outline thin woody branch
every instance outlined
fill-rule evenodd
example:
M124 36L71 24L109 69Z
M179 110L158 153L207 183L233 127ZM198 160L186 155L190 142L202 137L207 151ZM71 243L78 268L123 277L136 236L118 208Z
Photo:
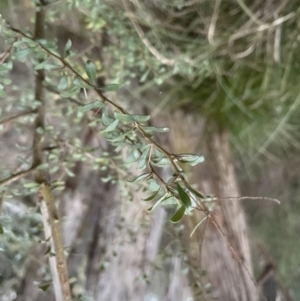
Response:
M20 112L20 113L13 116L7 118L3 120L0 120L0 125L4 125L9 123L19 118L29 115L33 114L37 112L36 110L32 110L28 111Z
M35 168L30 168L30 169L16 173L11 176L0 181L0 187L3 186L8 185L26 176L31 173L34 169Z

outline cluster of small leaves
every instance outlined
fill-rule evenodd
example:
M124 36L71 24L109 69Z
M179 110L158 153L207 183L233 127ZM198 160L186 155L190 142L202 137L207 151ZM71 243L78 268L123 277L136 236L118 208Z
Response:
M193 166L203 161L203 157L192 154L170 154L156 143L153 137L155 133L162 133L167 132L169 128L159 128L147 125L150 116L132 115L108 99L101 93L118 90L122 84L113 84L100 88L96 87L96 77L97 73L95 65L92 61L88 60L85 67L87 80L71 67L70 58L72 44L69 40L64 49L63 57L60 57L56 50L56 44L51 41L35 41L28 35L16 30L17 36L22 36L14 44L13 58L23 61L29 58L36 71L42 69L61 74L57 84L58 94L64 98L76 97L81 90L94 90L101 99L78 106L76 112L82 117L91 111L95 112L90 126L97 129L101 126L100 134L115 147L116 153L126 149L127 157L124 163L128 169L133 163L139 171L144 169L148 171L129 181L136 183L143 183L151 193L145 200L156 202L147 210L151 211L161 204L175 205L177 209L171 219L174 223L180 221L184 214L189 212L193 207L197 207L197 199L205 198L190 186L185 178L184 171L179 167L178 162ZM58 152L52 151L49 157L49 161L38 168L50 168L49 162L55 163L50 172L55 173L60 169L56 166L60 160ZM170 179L163 180L156 169L171 165L174 173ZM69 176L74 176L69 166L66 160L63 166L64 172ZM28 183L26 188L37 189L35 183ZM79 153L76 159L80 160Z

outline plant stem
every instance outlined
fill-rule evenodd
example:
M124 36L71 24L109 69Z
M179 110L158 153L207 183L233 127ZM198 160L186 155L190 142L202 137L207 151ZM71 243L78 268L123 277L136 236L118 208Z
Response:
M58 221L58 216L55 205L55 202L51 192L51 188L47 183L47 176L45 171L36 169L35 174L35 180L40 186L40 192L43 197L41 201L41 209L45 228L44 228L46 239L50 238L51 249L55 252L54 257L49 258L50 266L52 271L52 275L54 286L54 290L56 301L72 301L65 255L62 240L60 227ZM43 83L45 76L44 70L38 70L35 77L35 99L39 101L40 105L37 110L37 114L34 125L34 131L32 151L32 168L35 168L44 162L43 147L43 135L44 131L38 131L38 129L44 130L45 126L46 101L45 99ZM45 6L46 2L41 0L41 6L36 10L35 30L33 40L44 39L46 35L44 31L46 10Z

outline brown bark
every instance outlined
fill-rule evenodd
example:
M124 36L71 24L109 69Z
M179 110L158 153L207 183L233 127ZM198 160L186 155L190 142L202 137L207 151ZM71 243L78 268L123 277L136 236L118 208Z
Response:
M247 227L244 213L240 201L236 199L221 199L229 197L236 197L240 195L237 181L231 156L228 134L226 131L215 128L209 136L207 144L211 163L214 175L207 183L207 190L218 198L215 219L222 231L217 226L210 222L206 230L204 244L203 262L212 286L212 295L216 300L225 301L258 301L258 291L252 276L251 260Z

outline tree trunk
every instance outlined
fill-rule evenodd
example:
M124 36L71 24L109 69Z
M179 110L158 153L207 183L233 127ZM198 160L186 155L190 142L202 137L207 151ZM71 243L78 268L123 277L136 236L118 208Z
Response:
M76 191L67 197L64 202L65 220L64 236L67 246L71 246L69 261L70 276L78 279L73 287L73 293L83 292L85 296L90 297L96 301L126 301L143 300L147 290L147 277L151 278L151 264L157 254L159 246L165 214L163 210L156 211L153 215L149 215L144 209L137 192L135 195L135 199L131 202L120 196L118 185L109 183L102 183L97 173L89 173L84 167L79 176L80 180Z
M250 251L248 234L246 222L242 206L239 199L221 199L229 197L236 197L240 195L230 151L229 139L227 131L219 129L214 129L208 139L207 145L214 176L206 183L207 188L205 189L218 198L215 219L222 230L209 221L205 234L203 260L210 281L212 285L212 295L216 300L225 301L258 301L258 291L253 279L252 272Z

